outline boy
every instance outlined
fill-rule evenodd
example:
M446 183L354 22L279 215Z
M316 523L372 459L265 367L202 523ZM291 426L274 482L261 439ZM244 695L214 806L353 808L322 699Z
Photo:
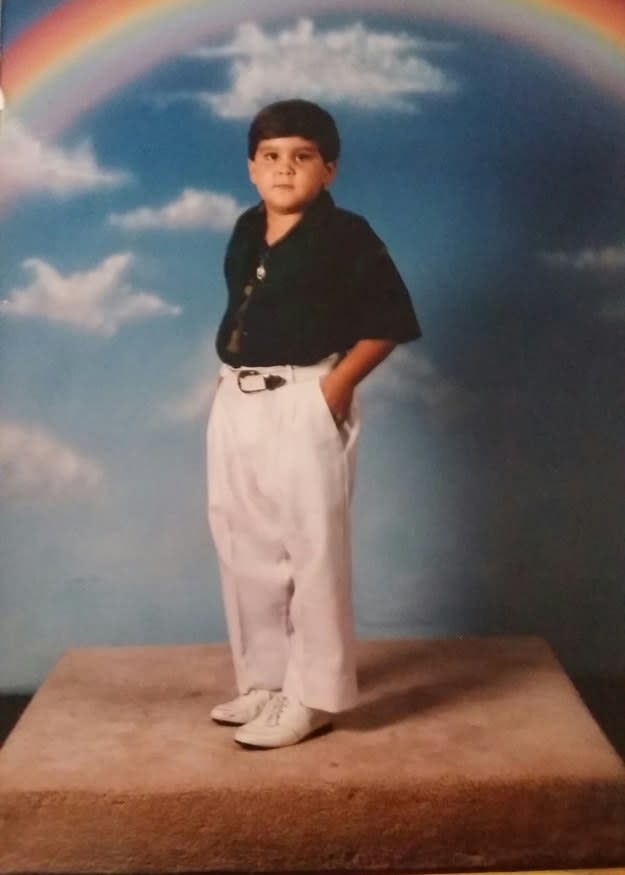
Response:
M417 338L421 332L406 288L383 245L362 217L337 208L326 188L335 177L341 141L332 117L315 103L289 99L264 107L252 122L248 135L248 172L262 202L241 215L235 226L224 260L229 302L217 335L217 351L223 363L208 426L209 520L219 559L225 610L239 696L210 712L216 722L239 726L233 738L244 747L273 748L294 744L330 727L331 715L356 705L357 695L351 596L349 511L359 420L353 392L357 384L390 353L396 344Z

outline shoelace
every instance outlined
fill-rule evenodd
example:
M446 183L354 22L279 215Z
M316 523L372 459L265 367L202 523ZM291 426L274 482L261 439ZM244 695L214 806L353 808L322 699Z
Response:
M274 696L270 701L266 720L267 726L277 726L284 711L288 704L288 698L282 694Z
M223 710L230 715L234 715L238 713L238 707L242 700L255 700L257 697L260 691L256 690L251 690L246 693L241 695L237 699L230 703L228 703L223 706Z

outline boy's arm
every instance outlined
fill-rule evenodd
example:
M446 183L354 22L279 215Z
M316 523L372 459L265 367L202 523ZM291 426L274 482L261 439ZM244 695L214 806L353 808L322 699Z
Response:
M360 339L339 362L334 369L322 378L321 387L328 406L337 424L341 425L347 417L356 385L389 355L396 345L396 341L383 339Z

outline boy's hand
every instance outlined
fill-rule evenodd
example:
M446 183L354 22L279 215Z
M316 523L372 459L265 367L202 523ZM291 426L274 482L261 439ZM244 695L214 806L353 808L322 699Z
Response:
M382 339L362 339L339 361L335 368L322 378L320 383L323 394L330 410L338 427L342 425L349 413L355 387L363 378L387 357L396 345L394 341Z
M345 379L336 368L322 377L320 381L321 389L329 409L333 417L337 427L341 427L349 413L353 397L354 387L350 381Z

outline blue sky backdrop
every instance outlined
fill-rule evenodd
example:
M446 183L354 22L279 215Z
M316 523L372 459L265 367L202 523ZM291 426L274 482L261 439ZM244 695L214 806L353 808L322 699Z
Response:
M27 688L38 683L62 649L80 644L217 640L225 636L215 560L205 522L204 431L216 361L212 342L225 299L221 259L234 218L257 198L246 176L245 138L250 115L272 99L295 95L316 99L335 113L344 147L333 195L342 206L364 214L388 245L413 296L425 337L398 350L362 387L365 423L354 509L355 601L358 632L370 637L528 632L547 636L569 667L584 672L625 670L623 444L623 379L625 360L625 106L540 55L468 28L354 13L242 23L235 31L163 64L84 115L55 143L40 143L7 112L3 121L0 184L5 193L0 294L0 689ZM53 2L4 0L2 8L5 43Z

